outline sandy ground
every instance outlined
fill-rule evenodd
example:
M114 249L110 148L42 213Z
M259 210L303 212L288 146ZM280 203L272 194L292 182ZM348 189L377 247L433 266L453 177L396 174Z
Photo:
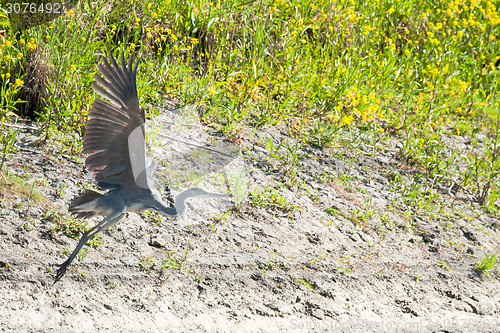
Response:
M289 212L278 205L250 206L250 201L223 217L203 210L209 206L223 212L232 208L232 202L191 202L187 215L174 219L132 214L111 229L100 234L102 245L89 247L83 261L76 260L60 283L52 284L57 266L64 261L78 242L54 226L66 223L67 205L86 182L82 157L69 156L52 147L36 148L33 142L35 138L25 130L18 143L19 151L9 163L9 171L25 177L45 197L37 202L6 190L0 202L0 330L7 332L86 331L159 332L388 332L500 332L500 279L498 273L482 276L473 270L475 262L500 247L498 220L485 214L461 191L441 194L444 201L425 214L418 211L410 215L401 203L404 198L391 181L395 172L399 174L403 184L409 181L410 170L397 160L396 149L327 150L304 148L301 153L308 153L297 168L303 183L284 188L291 181L255 142L265 142L265 136L241 143L247 147L244 158L250 186L275 188L297 208Z

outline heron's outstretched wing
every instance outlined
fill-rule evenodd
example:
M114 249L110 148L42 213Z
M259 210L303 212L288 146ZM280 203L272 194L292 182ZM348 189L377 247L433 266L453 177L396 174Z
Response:
M97 97L94 102L90 111L83 144L83 154L89 154L86 160L86 168L90 171L100 187L107 188L113 188L130 185L134 183L148 189L148 178L146 174L145 147L145 130L144 126L145 118L144 110L139 104L136 82L136 76L139 60L133 65L134 56L132 53L126 65L123 52L121 52L121 66L118 65L110 53L110 64L105 60L98 67L103 77L98 74L94 76L96 82L92 83L92 87L96 93L107 100Z

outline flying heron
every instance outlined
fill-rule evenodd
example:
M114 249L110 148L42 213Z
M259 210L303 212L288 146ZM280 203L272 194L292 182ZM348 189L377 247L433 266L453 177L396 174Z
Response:
M154 185L153 173L158 163L146 158L145 149L145 110L139 103L136 82L137 70L140 60L133 64L134 54L130 55L126 66L123 51L121 57L121 67L110 53L110 63L105 60L97 67L104 78L97 74L93 75L96 82L92 83L93 90L108 101L97 97L93 103L90 112L83 143L83 153L88 155L85 162L85 166L100 189L108 192L103 194L88 189L71 203L69 210L72 214L80 218L88 218L98 215L105 216L104 219L83 234L78 244L70 256L58 269L55 282L60 280L84 244L96 234L116 223L128 212L138 212L154 209L170 217L180 216L186 211L185 200L192 197L207 198L228 198L230 194L209 192L197 187L186 190L177 196L173 207L164 203Z

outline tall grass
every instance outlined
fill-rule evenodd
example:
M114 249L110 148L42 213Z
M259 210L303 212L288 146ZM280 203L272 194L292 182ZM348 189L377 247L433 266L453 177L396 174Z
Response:
M386 139L396 137L402 142L401 156L407 163L419 166L431 177L443 182L473 188L482 204L494 210L500 192L499 179L495 169L498 163L498 136L500 43L498 1L488 0L438 1L300 1L296 0L248 1L157 1L81 1L74 9L47 23L16 31L12 22L0 13L0 63L1 113L4 118L18 109L32 114L40 121L45 136L62 138L70 149L78 150L80 141L74 139L74 133L83 133L89 106L94 97L90 87L99 57L111 52L117 55L119 50L136 51L143 59L138 82L139 95L149 112L156 112L166 98L202 106L205 121L219 128L237 142L245 127L257 128L284 124L295 139L319 146L335 146L347 138L362 136L383 145ZM462 151L445 139L463 136L480 143L474 151ZM31 110L22 109L22 99L30 101ZM29 91L34 87L40 90L35 98ZM467 174L474 167L479 168L475 174Z

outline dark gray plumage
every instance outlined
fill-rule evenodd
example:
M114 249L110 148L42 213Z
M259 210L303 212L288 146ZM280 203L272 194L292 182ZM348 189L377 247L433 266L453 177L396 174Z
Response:
M88 240L101 231L116 223L128 212L141 212L146 210L155 209L169 216L179 216L185 212L185 200L190 197L213 198L231 197L227 194L208 192L200 188L191 188L179 194L175 200L174 208L165 204L154 186L153 173L157 163L147 163L145 152L145 113L139 102L136 83L136 77L139 60L133 65L134 54L130 56L126 66L123 51L121 57L121 67L110 54L110 64L105 60L98 68L103 77L97 74L93 77L97 83L92 84L93 91L109 101L97 97L92 105L90 112L83 143L83 153L88 155L84 164L101 190L108 190L104 195L88 189L70 205L69 211L78 217L87 218L97 215L106 216L103 220L83 234L77 246L68 259L59 267L55 279L55 283L60 279L83 246Z

